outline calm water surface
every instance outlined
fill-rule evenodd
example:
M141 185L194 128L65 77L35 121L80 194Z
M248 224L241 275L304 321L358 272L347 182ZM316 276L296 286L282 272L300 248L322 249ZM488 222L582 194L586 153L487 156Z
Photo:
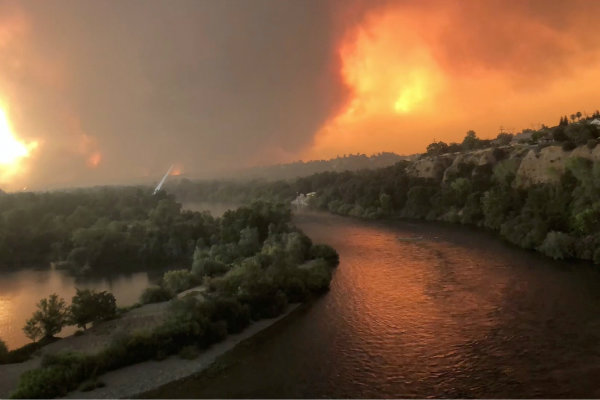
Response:
M46 297L53 293L59 294L69 304L77 288L84 289L106 290L111 292L115 296L118 306L126 306L137 302L142 291L149 286L149 279L147 273L136 273L128 275L118 275L109 279L105 278L77 280L64 271L49 270L23 270L7 273L0 273L0 338L6 342L7 346L12 349L31 342L23 335L22 328L36 309L36 305L42 297ZM75 331L75 327L66 327L59 336L63 336L71 334Z
M369 223L327 215L297 217L297 224L316 242L330 243L339 251L341 263L335 273L329 293L311 305L242 345L227 356L224 369L171 385L152 395L160 397L451 397L599 397L600 391L600 273L587 264L560 263L506 245L490 235L466 229L423 223ZM422 240L402 240L422 236Z

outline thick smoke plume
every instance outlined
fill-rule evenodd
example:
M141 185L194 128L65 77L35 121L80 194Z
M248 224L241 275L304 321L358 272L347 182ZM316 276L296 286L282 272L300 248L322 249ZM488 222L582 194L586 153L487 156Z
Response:
M1 185L12 189L56 187L83 184L131 182L146 178L158 179L173 162L191 176L207 176L248 165L276 163L300 158L329 157L350 152L394 151L405 154L420 151L432 140L460 141L466 130L475 129L483 138L497 135L499 127L522 129L543 123L554 124L563 113L595 111L600 82L600 32L595 27L600 3L589 1L567 2L531 1L320 1L225 0L133 1L0 1L0 105L8 115L14 134L24 142L39 144L21 163L19 175Z

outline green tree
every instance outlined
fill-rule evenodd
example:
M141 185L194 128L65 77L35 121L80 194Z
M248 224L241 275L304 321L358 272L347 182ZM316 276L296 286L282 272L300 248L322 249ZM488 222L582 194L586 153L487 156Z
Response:
M30 318L30 319L26 321L26 325L23 327L23 331L28 338L34 342L36 342L38 338L41 338L43 333L40 324L40 322L34 318Z
M259 233L257 228L246 227L240 231L240 238L238 242L238 246L240 247L240 252L245 256L249 256L259 251L260 249Z
M59 298L57 294L51 294L48 298L41 299L37 305L38 309L33 315L31 324L39 323L39 327L40 327L44 337L51 337L60 332L64 326L68 324L69 310L63 298ZM28 320L26 327L31 323Z
M196 280L195 275L185 268L180 270L174 270L166 272L163 276L163 284L166 289L174 293L178 293L188 289L196 284Z
M79 327L86 329L87 324L113 317L116 313L116 301L114 297L111 293L105 291L99 292L87 289L84 290L76 289L76 294L72 299L72 304L70 309L71 313L71 321Z

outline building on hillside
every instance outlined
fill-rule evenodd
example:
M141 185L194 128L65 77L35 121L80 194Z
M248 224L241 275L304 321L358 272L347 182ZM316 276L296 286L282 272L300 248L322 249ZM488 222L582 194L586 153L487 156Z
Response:
M593 125L597 127L600 127L600 120L599 118L595 118L588 123L591 125Z
M306 194L306 195L301 193L297 195L297 196L291 203L292 207L297 209L301 209L309 206L309 200L315 196L316 196L316 192L311 192Z

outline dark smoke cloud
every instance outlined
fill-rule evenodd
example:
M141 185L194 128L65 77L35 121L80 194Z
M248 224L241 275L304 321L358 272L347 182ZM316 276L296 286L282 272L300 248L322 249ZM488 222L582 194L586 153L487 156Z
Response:
M26 184L40 188L59 185L119 182L145 176L158 178L172 162L182 164L186 173L207 176L217 171L293 159L302 155L334 156L345 151L419 151L444 126L462 127L455 132L445 128L445 139L459 140L465 129L508 123L523 127L562 112L566 103L583 110L591 104L591 93L578 97L579 81L565 84L563 103L549 103L541 87L558 84L600 61L600 31L596 28L600 2L591 1L419 0L188 0L166 1L27 0L18 2L0 0L0 104L7 107L16 134L25 140L37 140L41 143L27 164ZM343 111L354 97L353 88L343 81L339 48L378 15L387 13L407 14L399 34L409 29L420 39L409 46L426 48L438 67L447 88L431 103L471 111L446 122L447 115L437 111L435 119L388 116L376 121L369 119L348 129L343 147L334 137L333 148L311 153L317 132ZM521 109L521 114L506 111L502 121L489 118L499 110L501 98L508 98L505 109ZM532 104L539 99L545 100L537 109L519 106ZM521 103L513 96L527 92ZM482 81L470 89L464 83ZM397 42L406 44L408 39L399 37ZM598 82L586 82L587 90ZM586 97L579 104L570 100Z
M11 106L21 111L15 118L21 134L43 139L38 156L31 168L31 176L37 186L57 182L81 183L160 173L173 161L183 164L187 172L205 172L245 165L268 157L279 158L294 154L309 144L315 131L343 102L346 94L337 72L339 67L335 49L337 38L333 28L333 6L319 0L308 1L224 0L213 1L181 0L175 2L151 1L95 1L21 2L14 13L26 21L29 29L14 45L23 48L19 58L24 65L19 72L22 84L8 87ZM94 150L102 153L102 160L96 169L86 168L86 159ZM47 77L36 76L35 69L47 70Z

